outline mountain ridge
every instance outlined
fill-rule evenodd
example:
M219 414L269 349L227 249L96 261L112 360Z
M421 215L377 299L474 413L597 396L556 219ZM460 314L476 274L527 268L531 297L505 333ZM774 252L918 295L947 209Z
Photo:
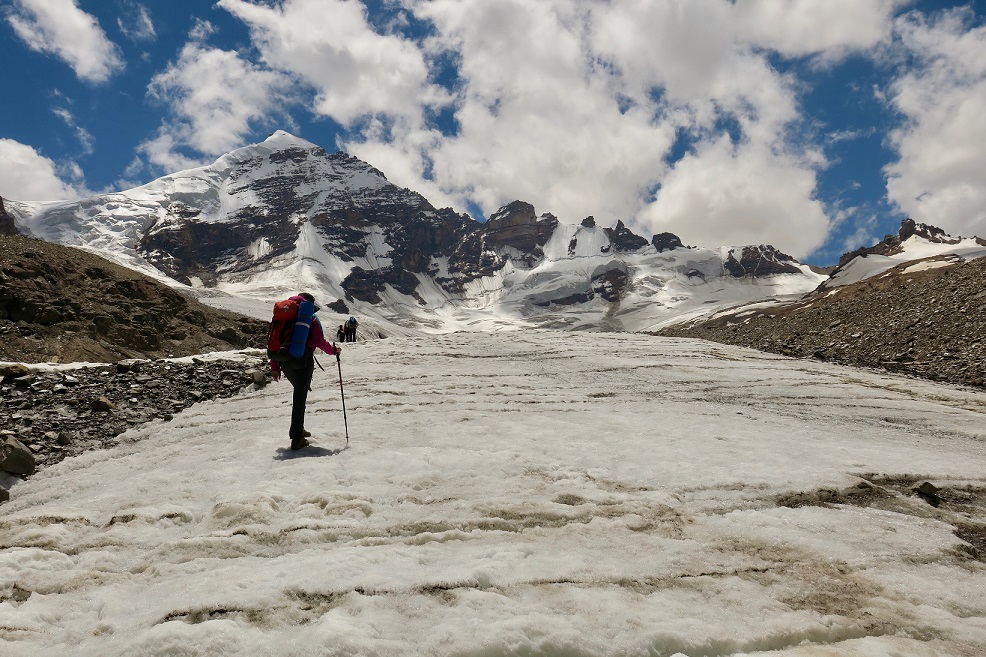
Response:
M592 216L570 225L519 200L507 204L483 223L449 208L436 208L419 193L391 184L377 168L341 152L332 153L280 130L263 142L232 151L208 165L171 174L136 188L72 202L10 203L21 230L51 242L88 248L173 285L269 300L300 289L311 289L338 308L411 330L457 330L469 326L498 330L512 325L580 328L590 330L635 330L672 319L676 314L775 295L802 294L822 281L813 270L770 246L686 248L674 234L654 235L649 242L621 222L602 228Z
M33 203L9 202L10 215L21 230L51 242L84 247L193 294L268 301L307 288L340 313L356 313L389 327L410 331L501 330L520 327L620 331L655 330L755 304L785 304L820 288L841 286L873 276L904 261L949 253L958 258L985 253L982 241L948 237L940 229L904 222L900 233L843 261L830 277L767 244L704 248L685 245L672 232L653 235L649 241L620 222L605 228L591 215L572 225L519 199L506 204L482 223L448 208L438 209L417 192L391 184L380 170L341 151L334 153L280 130L263 142L228 152L211 164L170 174L133 189L71 202Z

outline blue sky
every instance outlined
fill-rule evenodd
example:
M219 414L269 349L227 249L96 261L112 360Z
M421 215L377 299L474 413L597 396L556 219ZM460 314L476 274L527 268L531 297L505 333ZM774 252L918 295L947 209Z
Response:
M129 188L174 171L210 162L227 151L259 141L280 128L331 150L343 149L382 170L392 181L481 220L509 201L523 199L571 224L591 214L605 226L622 220L642 236L671 230L687 243L705 246L769 243L812 264L833 264L841 253L895 232L904 216L936 225L955 235L986 237L986 1L825 0L366 0L4 0L0 5L0 47L5 65L4 103L0 107L0 196L20 200L55 200Z

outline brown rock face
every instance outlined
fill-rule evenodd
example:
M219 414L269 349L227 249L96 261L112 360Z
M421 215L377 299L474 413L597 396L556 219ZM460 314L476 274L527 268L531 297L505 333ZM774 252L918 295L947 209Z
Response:
M224 217L222 222L202 221L203 208L191 206L197 201L193 197L172 203L168 208L169 220L150 227L139 243L138 251L150 262L173 278L187 284L193 276L208 286L215 284L215 271L232 272L244 271L294 250L301 230L309 222L328 237L326 249L348 262L366 253L366 226L379 226L384 230L386 239L394 248L395 268L411 272L420 271L423 263L413 251L415 244L424 245L428 237L414 231L420 224L441 213L418 194L388 183L382 173L357 159L342 153L328 154L321 148L292 147L237 162L234 169L226 175L227 191L233 195L247 193L256 201L238 208ZM347 183L357 177L377 178L380 184L353 189ZM264 246L264 255L257 255L251 250L261 242ZM272 172L258 177L256 170L266 168Z
M531 260L539 259L543 253L542 249L558 225L558 220L553 215L547 214L537 218L533 205L520 201L516 201L503 208L491 217L489 221L481 226L480 232L486 244L493 247L511 247L531 256Z
M273 249L282 251L292 247L297 234L297 228L282 220L274 220L284 224L279 230L262 229L255 223L247 219L237 225L202 223L183 217L179 223L171 227L148 234L140 243L139 249L152 264L169 276L185 284L191 284L191 277L197 277L207 286L215 285L216 280L214 263L226 254L244 251L253 240L270 235L274 240ZM229 270L236 271L242 268L234 264Z
M0 235L14 235L18 234L13 217L7 212L4 206L2 197L0 197Z
M539 229L534 207L528 203L520 201L515 201L500 209L483 226L481 233L485 242L491 246L507 246L515 248L525 253L530 253L543 244L538 244Z
M559 223L550 213L537 217L533 205L520 201L514 201L493 214L484 224L466 223L458 241L450 250L448 264L451 277L439 277L435 280L446 289L453 292L460 291L466 283L479 277L491 275L504 266L507 257L527 267L535 265L543 255L543 248ZM503 253L507 248L512 251L508 256Z
M263 346L266 339L266 323L206 306L148 277L84 251L17 235L0 238L0 360L20 362L105 362L128 358L145 358L194 355L204 352Z

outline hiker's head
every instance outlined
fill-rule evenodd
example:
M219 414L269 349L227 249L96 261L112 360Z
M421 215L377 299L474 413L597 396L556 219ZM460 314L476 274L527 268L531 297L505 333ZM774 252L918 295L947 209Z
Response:
M310 293L306 292L300 292L298 296L314 304L316 313L320 308L316 303L315 305L315 300L314 296Z

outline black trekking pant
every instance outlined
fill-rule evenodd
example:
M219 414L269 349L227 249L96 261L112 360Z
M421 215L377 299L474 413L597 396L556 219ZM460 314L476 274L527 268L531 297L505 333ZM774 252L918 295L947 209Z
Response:
M293 401L289 437L293 440L303 438L305 429L304 420L308 393L312 383L314 368L314 354L307 351L304 357L288 361L281 364L282 372L293 387Z

